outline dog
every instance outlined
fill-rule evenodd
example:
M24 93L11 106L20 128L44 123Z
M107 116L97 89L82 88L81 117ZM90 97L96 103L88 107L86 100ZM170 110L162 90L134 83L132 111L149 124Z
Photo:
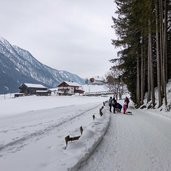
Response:
M69 135L65 137L66 147L67 147L69 141L74 141L79 139L80 137L81 136L70 137Z
M93 120L95 120L95 115L91 116L93 117Z
M71 137L69 135L65 137L65 141L66 145L65 150L67 146L69 141L73 141L77 140L82 136L77 136ZM82 135L83 131L83 127L81 125L80 130L81 135Z
M102 106L99 111L100 116L104 115L103 114L102 109L105 107L103 106Z
M80 130L81 136L83 132L83 127L81 125Z

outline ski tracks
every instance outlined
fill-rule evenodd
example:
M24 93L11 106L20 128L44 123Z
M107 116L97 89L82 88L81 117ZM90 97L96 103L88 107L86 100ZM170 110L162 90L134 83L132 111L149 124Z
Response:
M8 138L8 142L0 144L0 157L4 156L5 154L14 153L19 151L25 146L29 144L33 141L37 141L51 133L52 131L58 132L57 137L59 138L64 137L62 138L63 140L66 135L67 134L63 135L66 128L66 132L69 133L74 132L79 133L79 127L77 126L85 125L86 121L85 123L86 117L91 117L92 114L98 112L99 105L95 104L97 105L90 105L93 107L89 107L81 109L82 107L78 107L76 111L73 112L72 110L72 106L69 106L70 109L65 112L71 111L72 111L70 114L66 115L66 117L55 118L48 120L50 119L44 119L41 123L38 119L36 124L29 124L27 123L26 125L15 128L7 128L3 129L0 131L0 135L7 136L5 137L9 136ZM78 127L76 127L77 131L75 130L68 130L67 124L74 124ZM53 111L53 113L59 113L58 108L55 109L47 110L46 113L49 113ZM31 114L36 114L36 111ZM74 107L73 105L74 109L75 110L75 105ZM61 129L62 133L60 134ZM29 131L31 130L32 132Z

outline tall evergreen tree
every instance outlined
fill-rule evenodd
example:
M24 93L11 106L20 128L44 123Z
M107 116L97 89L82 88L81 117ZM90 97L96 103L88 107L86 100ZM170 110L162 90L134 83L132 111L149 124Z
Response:
M118 36L118 40L112 40L112 44L116 46L121 46L124 48L119 53L120 61L120 65L117 67L123 70L123 80L127 85L130 92L133 100L138 106L143 103L144 93L148 91L148 100L153 102L152 103L154 107L155 105L154 87L158 86L158 92L159 106L163 105L162 104L162 99L164 96L165 103L167 106L167 101L166 84L170 76L171 78L171 67L169 67L171 63L171 51L168 47L171 43L170 37L171 33L171 13L170 8L171 4L171 0L132 0L128 1L124 0L115 0L118 8L117 9L118 18L113 18L114 25L112 26L115 30Z

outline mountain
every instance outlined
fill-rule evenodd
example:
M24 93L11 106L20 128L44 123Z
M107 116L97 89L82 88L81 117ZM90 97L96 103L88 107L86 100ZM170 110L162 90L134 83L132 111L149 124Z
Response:
M0 90L0 94L5 93L13 92L17 92L18 91L18 87L23 83L37 83L42 84L50 88L56 87L60 82L65 81L72 81L76 82L80 84L84 84L85 80L81 78L77 75L66 71L61 70L57 70L47 66L41 63L33 57L31 53L19 47L11 45L8 41L3 38L0 38Z

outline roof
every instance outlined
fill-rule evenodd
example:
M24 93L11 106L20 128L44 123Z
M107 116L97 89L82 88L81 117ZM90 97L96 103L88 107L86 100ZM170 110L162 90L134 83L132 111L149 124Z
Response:
M62 84L63 83L65 83L69 85L69 86L80 87L81 85L75 82L63 81L63 82L58 85L58 86Z
M34 84L28 83L24 83L24 85L25 85L29 88L46 88L46 87L40 84Z

